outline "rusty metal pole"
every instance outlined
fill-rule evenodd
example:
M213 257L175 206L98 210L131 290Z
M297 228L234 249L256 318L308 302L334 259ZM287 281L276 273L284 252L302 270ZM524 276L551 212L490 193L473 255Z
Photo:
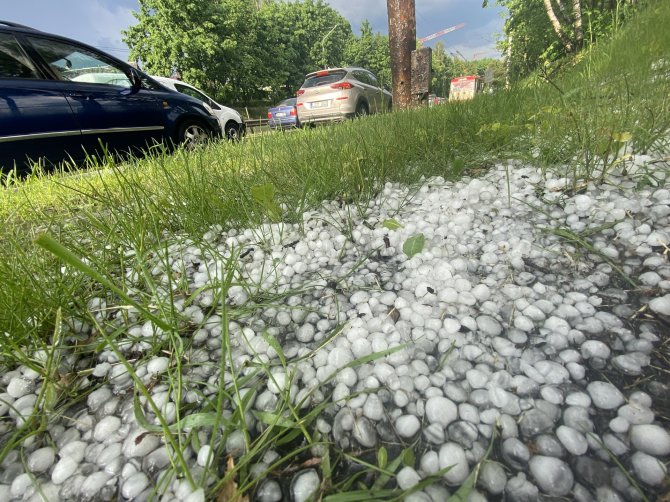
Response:
M395 109L409 109L412 103L411 84L411 53L416 47L416 25L415 0L387 0L387 5L392 79L393 83L393 105Z

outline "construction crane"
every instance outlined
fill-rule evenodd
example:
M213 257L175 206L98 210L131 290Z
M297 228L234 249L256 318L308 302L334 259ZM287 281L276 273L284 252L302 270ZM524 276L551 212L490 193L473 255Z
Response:
M455 52L453 51L449 51L449 54L454 58L452 59L456 60L460 59L465 62L469 61L459 52L461 51L456 50Z
M462 28L465 26L465 23L460 23L460 24L447 28L427 36L419 39L418 41L422 46L426 42L442 36Z
M472 55L472 59L475 60L480 56L487 55L491 55L496 54L496 51L490 50L486 51L483 51L477 52Z

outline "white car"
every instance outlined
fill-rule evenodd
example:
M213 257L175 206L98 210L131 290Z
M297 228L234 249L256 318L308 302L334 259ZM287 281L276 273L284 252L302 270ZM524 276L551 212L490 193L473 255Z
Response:
M208 96L203 92L191 85L179 80L164 77L152 76L153 79L169 89L197 98L210 107L220 122L221 128L224 134L228 139L235 140L239 140L246 133L246 126L240 114L231 108L221 105Z

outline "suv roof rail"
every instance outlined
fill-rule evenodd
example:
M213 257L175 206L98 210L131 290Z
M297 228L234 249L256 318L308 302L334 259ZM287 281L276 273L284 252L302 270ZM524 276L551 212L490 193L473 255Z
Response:
M22 28L37 31L32 28L28 26L8 21L0 20L0 25L4 25L10 27L18 28Z

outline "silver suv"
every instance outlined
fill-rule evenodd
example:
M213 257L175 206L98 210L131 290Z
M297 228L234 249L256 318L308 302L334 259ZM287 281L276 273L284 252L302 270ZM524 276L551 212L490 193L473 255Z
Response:
M297 93L297 110L299 122L304 125L312 123L343 120L348 118L386 111L390 111L392 103L392 95L377 80L374 74L362 68L346 67L348 68L325 69L308 74L305 81Z

